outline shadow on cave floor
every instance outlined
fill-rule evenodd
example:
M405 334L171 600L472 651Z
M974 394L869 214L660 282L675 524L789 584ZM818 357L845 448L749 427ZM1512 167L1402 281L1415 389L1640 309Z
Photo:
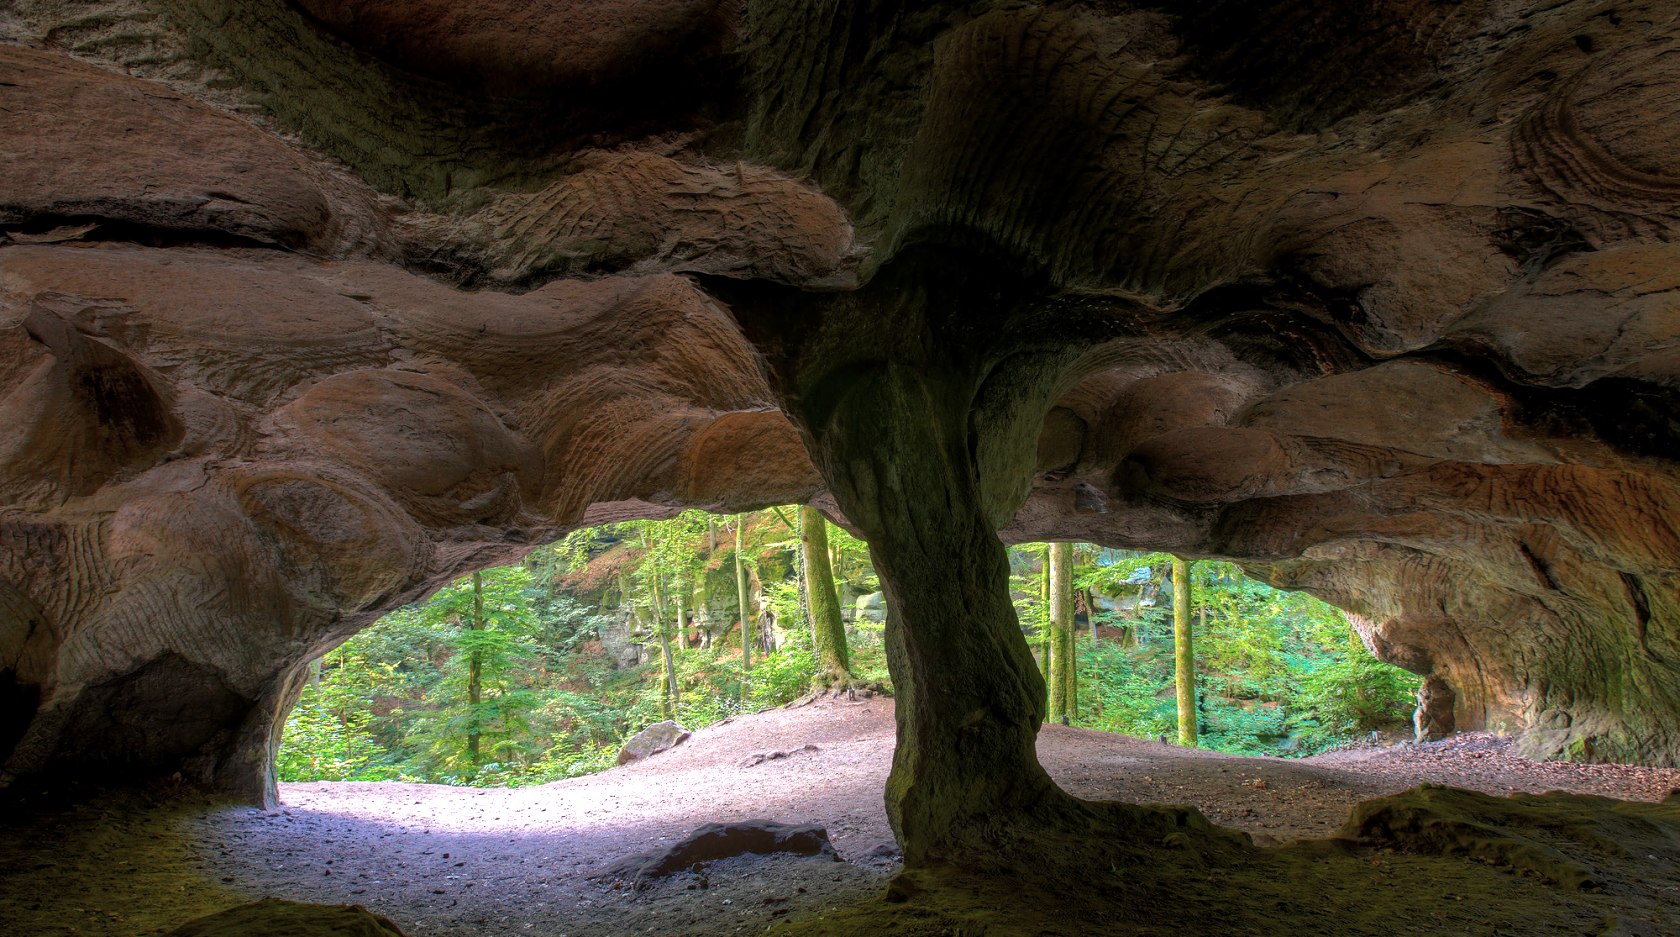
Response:
M890 904L879 899L897 866L880 796L893 745L891 702L873 700L768 712L702 730L689 743L646 762L541 788L484 790L401 784L285 784L277 811L122 795L0 830L0 932L33 935L162 933L194 916L265 896L362 904L393 919L411 934L749 934L786 920L793 932L815 934L1418 934L1680 934L1680 866L1680 806L1634 805L1655 815L1605 814L1607 801L1570 802L1548 820L1499 813L1524 798L1442 802L1385 813L1380 841L1346 848L1307 844L1208 856L1155 844L1069 843L1056 861L989 879L918 873L906 901ZM1215 822L1252 832L1260 843L1323 836L1345 822L1352 804L1433 780L1493 793L1561 789L1653 800L1680 783L1680 771L1532 764L1485 736L1403 749L1347 752L1300 761L1238 758L1051 725L1040 735L1040 757L1062 786L1085 798L1198 804ZM635 891L603 874L617 860L673 842L704 822L755 818L824 823L844 861L742 856ZM1424 791L1438 801L1458 794Z

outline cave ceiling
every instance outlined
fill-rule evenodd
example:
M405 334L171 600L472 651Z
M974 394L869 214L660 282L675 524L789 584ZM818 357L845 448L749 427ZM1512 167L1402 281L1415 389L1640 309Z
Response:
M303 663L402 602L587 523L799 501L836 508L810 452L812 403L776 370L790 344L832 384L935 338L894 304L921 294L993 358L1061 348L1056 373L1028 404L1038 443L1001 520L1006 540L1062 538L1236 560L1261 578L1338 603L1377 654L1450 687L1459 725L1510 729L1534 755L1673 763L1680 747L1680 5L1670 2L1380 0L1376 2L806 3L712 0L465 4L382 0L19 0L0 15L0 592L0 756L8 778L115 765L255 793Z

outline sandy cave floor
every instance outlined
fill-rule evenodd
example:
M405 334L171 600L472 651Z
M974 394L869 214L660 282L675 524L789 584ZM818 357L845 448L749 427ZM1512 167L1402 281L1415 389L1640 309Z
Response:
M898 862L881 800L893 742L892 701L873 699L770 711L700 730L686 745L641 763L537 788L484 790L397 783L282 784L279 810L118 797L39 817L13 817L0 832L0 934L27 936L160 934L199 915L265 896L314 902L362 904L397 921L410 935L757 934L781 919L812 918L877 896ZM1040 758L1061 786L1086 799L1194 804L1216 823L1249 832L1261 844L1324 836L1342 824L1354 803L1430 781L1496 794L1559 790L1654 802L1680 786L1680 770L1534 763L1513 755L1506 741L1472 734L1429 745L1343 751L1302 760L1228 756L1085 730L1047 726L1039 737ZM620 858L666 846L702 823L750 818L822 823L843 860L745 857L717 862L701 874L683 873L638 892L601 875Z

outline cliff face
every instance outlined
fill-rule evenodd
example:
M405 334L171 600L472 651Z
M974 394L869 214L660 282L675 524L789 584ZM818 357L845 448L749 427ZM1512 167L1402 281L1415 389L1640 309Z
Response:
M1510 0L1092 5L686 2L436 5L353 0L116 0L94 5L26 0L0 22L0 487L0 755L7 779L79 772L182 776L255 798L304 662L402 602L584 524L699 507L728 511L839 494L842 508L888 482L822 448L846 402L892 368L940 369L966 353L968 439L950 444L985 481L983 513L1011 539L1058 537L1235 559L1273 583L1337 602L1377 653L1451 690L1456 725L1508 728L1536 755L1674 763L1680 756L1680 280L1680 35L1672 4Z

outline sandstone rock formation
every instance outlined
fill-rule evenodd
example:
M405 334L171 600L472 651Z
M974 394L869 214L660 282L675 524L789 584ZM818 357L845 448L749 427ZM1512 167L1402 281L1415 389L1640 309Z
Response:
M312 0L26 0L0 20L0 445L0 755L8 780L90 772L171 775L256 798L305 662L396 605L585 523L824 498L883 552L904 754L890 791L910 861L932 858L969 811L1054 798L1030 751L1043 703L998 579L996 539L1065 538L1234 559L1267 580L1335 601L1375 652L1439 686L1456 726L1511 730L1535 756L1673 763L1680 755L1680 129L1680 31L1672 2L1426 0L1092 4L715 2L458 6Z

